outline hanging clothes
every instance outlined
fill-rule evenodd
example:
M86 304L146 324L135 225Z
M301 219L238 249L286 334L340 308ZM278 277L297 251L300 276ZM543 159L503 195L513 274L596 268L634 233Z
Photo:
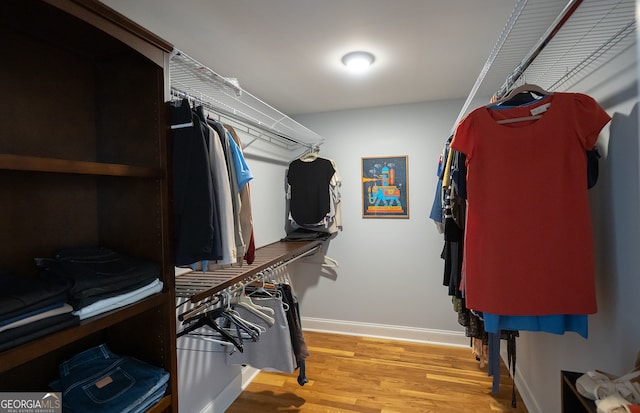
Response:
M187 99L171 103L172 127L173 176L174 186L173 202L175 259L178 266L191 265L194 270L198 263L204 271L210 265L225 265L241 263L244 257L251 263L255 254L250 197L248 184L253 177L242 152L240 140L233 129L207 117L202 106L191 108Z
M450 147L466 155L467 168L467 216L464 257L464 295L469 308L492 314L513 315L588 314L596 312L592 232L586 185L585 151L593 149L600 131L611 118L590 96L576 93L555 93L526 106L495 110L489 107L481 107L470 113L457 127Z
M282 298L274 296L252 297L251 300L257 305L273 309L275 323L262 333L258 341L245 343L243 352L231 350L226 352L225 362L230 365L249 365L255 368L268 371L276 371L290 373L294 372L297 366L295 355L293 351L285 308ZM248 310L240 306L233 307L242 318L256 324L265 324L261 318Z
M290 285L285 283L279 283L278 288L282 295L284 302L288 305L287 318L292 345L299 372L297 381L300 386L304 386L308 381L306 374L306 360L309 356L309 351L304 338L301 322L301 316L297 298L294 294Z
M226 364L244 364L271 371L292 372L299 369L297 380L300 386L304 386L308 381L306 374L306 360L309 356L309 352L302 329L300 311L297 299L290 284L282 282L274 282L265 289L264 284L260 287L247 286L245 291L255 305L273 310L274 323L267 327L266 331L261 333L258 340L254 342L246 342L243 346L243 350L239 352L233 349L228 350L225 355ZM265 324L263 319L240 305L233 308L238 312L242 318L256 324Z
M245 250L244 259L248 264L252 264L255 258L255 244L253 236L253 228L252 211L250 193L250 182L254 177L245 160L240 139L235 130L231 125L225 124L224 126L229 134L237 149L233 154L234 165L237 171L236 175L238 180L238 184L240 191L240 209L239 216L242 238L245 243Z
M543 331L556 334L562 334L567 331L573 331L587 339L588 333L587 315L575 315L555 314L543 316L512 316L491 314L484 311L483 316L485 330L489 333L497 333L503 330ZM434 207L437 201L442 204L442 211L448 207L445 198L451 198L455 204L458 197L466 200L466 157L460 152L452 150L452 158L450 175L451 181L449 186L443 188L442 199L434 199ZM541 95L521 89L521 93L515 94L512 98L501 102L498 107L493 105L492 109L499 110L510 108L520 105L527 105L534 102L541 97L549 94L548 92ZM445 278L445 285L449 286L449 295L453 295L456 290L456 272L451 272L452 266L452 258L456 257L450 253L450 243L445 232L445 246L442 256L445 261L445 276L451 273L451 278ZM591 188L596 184L598 177L598 160L600 156L597 147L586 151L587 159L587 188ZM446 144L443 152L449 150L450 138ZM440 178L444 175L444 171L439 171ZM432 219L436 219L432 210ZM455 222L461 222L460 218ZM440 164L443 157L441 154Z
M240 192L237 174L237 170L234 161L234 156L238 154L233 152L231 142L232 142L223 124L208 117L207 125L213 129L219 141L221 150L224 157L224 162L223 164L226 168L230 201L231 201L231 213L228 217L232 218L232 227L229 228L232 238L229 242L233 245L231 263L235 263L237 258L241 258L244 254L245 245L240 228Z
M450 145L453 135L451 135L446 141L438 160L438 163L436 173L437 179L434 198L430 212L430 217L434 222L439 233L444 233L444 219L443 215L444 201L444 187L443 182L445 166L448 155Z
M192 112L188 99L171 103L171 143L173 158L173 191L174 253L176 265L188 265L201 260L217 260L222 258L222 241L219 226L219 212L215 194L214 180L211 168L211 161L203 130L199 118Z
M221 264L231 264L236 262L237 256L237 251L234 233L235 229L234 222L234 218L233 195L231 187L231 180L229 176L229 170L227 166L226 154L218 131L208 124L201 107L198 107L199 119L203 128L209 152L210 166L214 181L216 202L220 208L219 221L219 229L222 240L222 257L216 261Z
M317 232L333 234L342 229L340 194L339 189L341 181L336 165L332 160L320 157L314 154L293 160L290 164L287 173L287 196L289 201L287 207L287 235L299 229Z

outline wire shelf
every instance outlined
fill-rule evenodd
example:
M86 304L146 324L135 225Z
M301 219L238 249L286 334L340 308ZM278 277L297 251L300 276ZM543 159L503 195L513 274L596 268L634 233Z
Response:
M309 150L317 147L324 142L324 138L289 117L241 88L239 84L233 79L225 78L201 63L178 50L174 50L170 60L169 68L171 88L171 93L174 98L186 98L203 105L207 109L232 122L236 128L240 125L241 130L255 138L260 139L289 150L296 150L302 148Z
M517 82L534 83L549 91L567 91L621 53L636 44L635 0L589 0L561 2L556 0L540 0L534 1L518 0L513 11L459 114L456 124L464 117L472 100L477 96L505 95ZM572 7L571 13L565 21L561 21L564 14ZM523 50L529 52L523 56Z

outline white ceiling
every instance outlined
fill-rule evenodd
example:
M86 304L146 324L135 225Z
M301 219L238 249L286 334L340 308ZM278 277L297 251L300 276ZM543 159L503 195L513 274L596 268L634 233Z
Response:
M171 43L177 48L226 77L237 78L243 89L288 115L467 97L515 5L515 0L209 0L102 0L108 5ZM345 70L340 61L343 54L355 50L368 50L377 57L372 69L365 75L353 76ZM502 78L494 89L502 86Z

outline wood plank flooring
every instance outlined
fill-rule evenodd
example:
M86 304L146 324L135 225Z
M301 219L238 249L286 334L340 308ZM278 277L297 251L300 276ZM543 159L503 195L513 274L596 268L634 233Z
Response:
M305 332L305 338L311 355L307 360L307 375L309 382L301 387L297 382L297 372L290 374L261 372L234 403L227 409L225 413L256 413L279 412L324 413L494 413L498 412L527 413L526 409L518 393L516 408L511 407L512 381L504 365L502 366L500 393L491 395L492 378L488 376L486 367L480 368L470 349L372 338L311 332Z

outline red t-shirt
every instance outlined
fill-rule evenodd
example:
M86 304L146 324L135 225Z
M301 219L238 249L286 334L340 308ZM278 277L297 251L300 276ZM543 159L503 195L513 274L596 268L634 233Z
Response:
M451 144L452 148L467 155L467 214L464 250L464 288L467 308L495 314L508 315L589 314L596 312L592 227L587 193L586 150L593 149L600 131L611 118L590 96L574 93L554 93L530 105L505 109L478 108L469 114L458 126ZM541 119L500 124L497 120L531 116L540 114Z

